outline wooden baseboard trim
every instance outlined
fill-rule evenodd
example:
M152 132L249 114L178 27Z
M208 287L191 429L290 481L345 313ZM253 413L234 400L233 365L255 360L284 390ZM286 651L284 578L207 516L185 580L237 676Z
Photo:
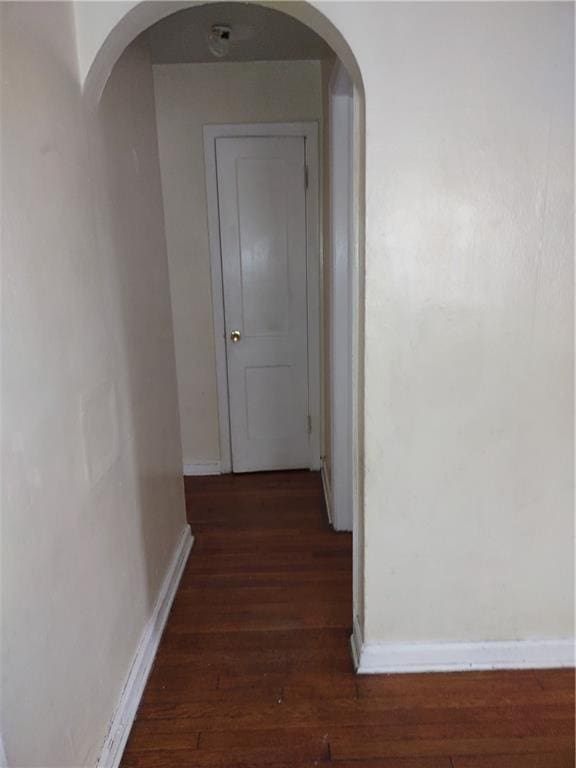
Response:
M185 525L168 568L152 613L143 631L124 687L98 761L98 768L118 768L158 647L168 615L193 543L190 527Z

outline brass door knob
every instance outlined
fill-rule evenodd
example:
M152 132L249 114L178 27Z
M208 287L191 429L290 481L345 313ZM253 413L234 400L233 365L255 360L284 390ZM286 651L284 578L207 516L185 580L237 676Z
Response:
M230 335L230 337L233 343L236 343L240 341L241 337L241 332L237 330L233 330Z

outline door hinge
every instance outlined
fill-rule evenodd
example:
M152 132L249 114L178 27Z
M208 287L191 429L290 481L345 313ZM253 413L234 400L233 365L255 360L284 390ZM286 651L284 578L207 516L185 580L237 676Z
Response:
M311 434L312 430L312 418L310 414L309 414L307 418L307 430L309 435Z
M304 170L304 179L305 189L307 190L309 186L309 170L307 165L305 165Z

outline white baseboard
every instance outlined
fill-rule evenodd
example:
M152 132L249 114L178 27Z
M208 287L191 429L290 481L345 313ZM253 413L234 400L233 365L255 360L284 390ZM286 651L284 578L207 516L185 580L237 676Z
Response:
M325 503L327 511L328 518L330 525L333 525L332 512L332 505L331 492L330 485L324 460L322 460L321 467L321 474Z
M184 476L200 476L217 475L221 474L221 461L209 461L211 462L198 463L184 464L183 471Z
M410 643L363 643L358 627L355 621L351 645L357 674L380 674L430 672L444 671L448 672L482 670L575 667L574 638L520 640L516 641Z
M98 762L98 768L115 768L119 766L129 733L138 708L143 691L156 654L165 624L193 543L190 527L186 525L183 531L168 568L152 613L142 633L126 683L124 687Z
M359 672L361 654L363 643L363 634L356 614L353 619L353 630L350 639L352 657L355 669Z

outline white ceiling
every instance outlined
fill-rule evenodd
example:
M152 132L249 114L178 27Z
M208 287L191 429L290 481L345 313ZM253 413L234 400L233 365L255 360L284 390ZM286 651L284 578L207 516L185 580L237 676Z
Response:
M154 25L149 32L153 63L175 63L229 61L255 61L319 59L334 56L333 52L317 34L298 21L284 13L250 3L230 2L226 3L211 3L177 12ZM232 29L230 52L225 58L218 59L210 52L207 43L209 33L213 24L228 24Z

